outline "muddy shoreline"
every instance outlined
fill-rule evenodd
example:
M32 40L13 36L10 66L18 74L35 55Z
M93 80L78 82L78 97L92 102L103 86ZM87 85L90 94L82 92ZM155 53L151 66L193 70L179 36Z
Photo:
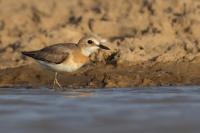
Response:
M75 43L82 37L86 35L97 35L107 40L107 46L111 49L109 52L99 51L90 58L96 62L85 71L85 68L72 74L65 73L59 75L60 82L67 88L77 88L84 87L93 88L98 87L100 88L144 86L193 85L199 85L200 51L200 1L198 0L138 0L74 0L70 2L66 0L50 0L46 1L36 0L19 0L15 1L11 0L0 0L0 86L28 86L33 87L50 86L53 79L53 72L41 69L32 59L22 56L21 51L26 51L37 50L53 44L66 42Z
M179 62L157 63L154 62L150 63L145 63L134 65L116 65L99 63L95 64L91 64L85 67L74 73L59 73L59 80L65 89L72 88L121 88L134 87L157 86L172 86L195 85L200 85L200 72L199 70L200 66L200 62L199 64L200 58L192 61L184 60L180 60ZM54 76L54 72L41 68L41 66L35 63L31 64L14 68L10 68L2 70L0 70L0 83L1 87L17 87L22 86L30 88L47 87L51 88L53 81Z

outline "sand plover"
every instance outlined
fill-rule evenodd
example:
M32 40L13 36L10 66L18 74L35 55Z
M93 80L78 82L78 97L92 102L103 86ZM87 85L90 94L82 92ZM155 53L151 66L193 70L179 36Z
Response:
M92 36L87 36L82 38L81 38L77 44L75 43L65 43L55 44L36 51L22 52L22 54L27 56L31 57L39 62L40 64L45 66L55 71L55 75L53 85L53 89L57 83L59 88L63 88L62 87L58 81L57 76L58 72L73 72L77 70L90 61L89 58L90 55L98 50L99 48L107 50L110 50L107 46L103 45L101 40L99 38Z

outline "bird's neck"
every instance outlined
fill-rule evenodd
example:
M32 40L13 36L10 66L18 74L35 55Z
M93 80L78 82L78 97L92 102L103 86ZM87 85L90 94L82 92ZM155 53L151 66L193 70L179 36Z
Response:
M88 57L89 56L93 53L97 51L98 49L99 48L95 46L93 47L86 47L81 49L82 53L86 56Z

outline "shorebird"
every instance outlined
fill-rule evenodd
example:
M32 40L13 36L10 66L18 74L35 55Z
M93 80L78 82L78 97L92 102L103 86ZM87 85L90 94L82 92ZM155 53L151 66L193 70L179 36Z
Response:
M34 59L42 65L55 71L55 75L53 85L53 89L57 83L59 88L62 88L57 78L58 72L73 72L77 70L86 64L90 62L89 56L100 49L110 50L107 46L103 45L103 44L102 40L96 37L92 36L88 36L81 38L78 43L61 43L52 45L39 50L34 51L22 52L22 54L30 57Z

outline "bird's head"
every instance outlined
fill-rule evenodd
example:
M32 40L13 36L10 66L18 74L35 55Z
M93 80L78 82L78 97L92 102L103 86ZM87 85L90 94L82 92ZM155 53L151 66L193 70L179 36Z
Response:
M85 37L84 37L81 39L80 40L78 43L78 44L81 48L82 52L87 56L88 56L95 52L99 49L110 50L107 46L104 45L105 41L104 43L104 40L98 38L98 37L91 36L87 36Z

